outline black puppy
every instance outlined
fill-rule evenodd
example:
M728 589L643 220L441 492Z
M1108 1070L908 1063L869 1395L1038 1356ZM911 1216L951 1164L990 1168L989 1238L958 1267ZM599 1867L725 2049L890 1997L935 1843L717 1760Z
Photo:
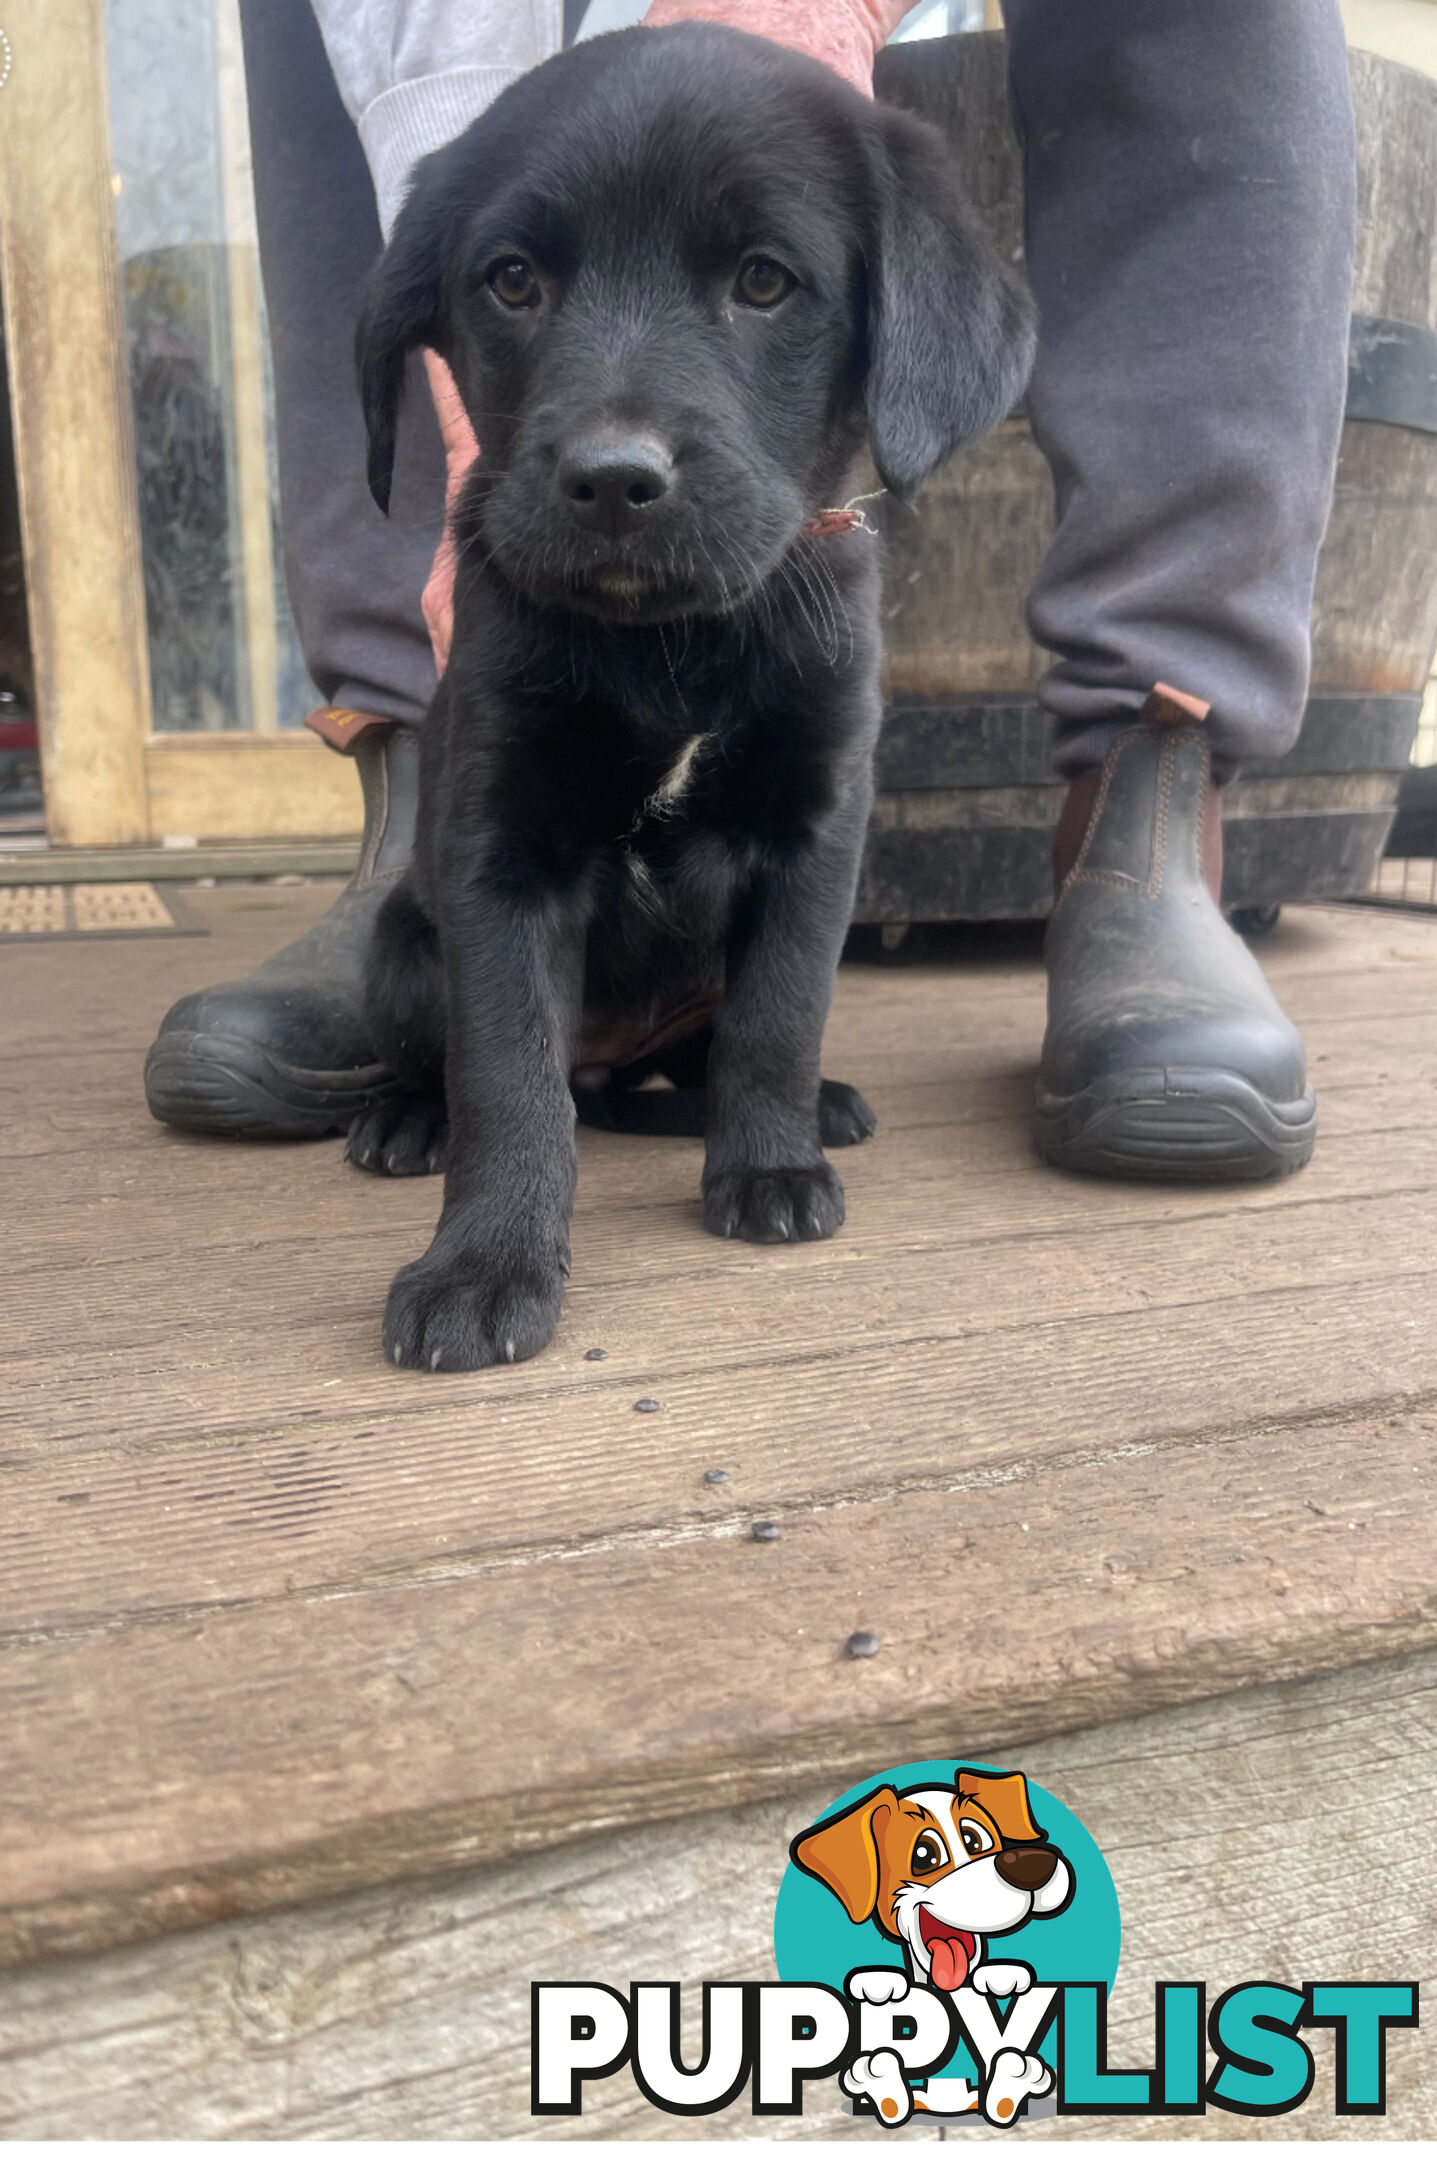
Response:
M871 104L816 63L728 29L688 26L624 32L577 46L516 83L460 140L422 161L380 267L360 349L373 493L387 507L405 354L428 344L449 362L482 447L459 510L453 657L423 732L418 854L379 917L369 985L376 1038L406 1092L355 1121L350 1160L400 1174L446 1164L444 1203L434 1242L391 1286L383 1336L395 1362L452 1370L531 1356L551 1338L569 1265L575 1110L635 1130L705 1109L704 1223L716 1234L762 1241L830 1237L844 1220L842 1187L820 1150L873 1130L860 1096L819 1079L820 1045L864 843L879 715L876 561L871 536L814 528L820 511L843 504L865 438L885 485L905 496L959 443L998 422L1022 390L1031 342L1026 301L972 223L937 135L909 117ZM657 1070L681 1085L680 1100L631 1088Z

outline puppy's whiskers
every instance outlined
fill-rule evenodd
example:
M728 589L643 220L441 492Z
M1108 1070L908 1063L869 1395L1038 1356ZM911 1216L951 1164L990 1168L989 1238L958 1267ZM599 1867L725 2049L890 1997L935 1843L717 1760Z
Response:
M720 564L704 540L698 538L695 543L704 557L717 582L723 614L738 622L741 651L743 646L743 621L741 612L736 614L734 601L730 594L727 580Z
M655 626L668 673L680 711L687 716L688 710L678 680L662 622L658 622Z
M761 626L770 637L775 629L773 604L767 581L751 558L743 556L728 539L715 533L714 538L732 568L739 590L736 598L729 598L727 582L723 581L729 612L739 631L740 649L747 649L747 632L757 616L761 617Z
M830 611L836 618L841 617L848 650L845 665L852 665L856 651L852 621L831 561L825 551L813 541L800 538L796 551L809 571L815 576L828 596Z
M796 551L796 565L824 618L829 630L831 641L827 654L830 664L837 665L841 640L837 610L841 604L829 569L820 559L808 557Z
M789 556L778 565L778 577L790 593L801 617L825 660L832 661L832 633L830 625L820 615L812 592L800 568Z

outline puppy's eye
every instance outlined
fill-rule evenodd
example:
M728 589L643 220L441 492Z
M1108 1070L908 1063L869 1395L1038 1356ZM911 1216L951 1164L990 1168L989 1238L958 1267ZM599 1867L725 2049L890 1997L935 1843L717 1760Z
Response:
M488 283L498 299L507 307L515 310L528 308L537 304L541 294L539 280L531 265L524 257L514 256L498 262L488 273Z
M795 289L798 280L781 264L772 258L757 256L751 258L741 267L734 288L736 298L746 306L762 310L773 309Z
M918 1839L914 1848L911 1865L914 1874L927 1875L948 1864L949 1854L941 1837L934 1832L924 1832Z
M980 1823L965 1818L960 1824L960 1836L966 1854L970 1857L977 1857L996 1849L995 1841Z

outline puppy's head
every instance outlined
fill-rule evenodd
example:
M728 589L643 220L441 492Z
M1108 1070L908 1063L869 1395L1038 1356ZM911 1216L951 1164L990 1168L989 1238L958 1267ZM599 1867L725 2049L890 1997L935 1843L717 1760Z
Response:
M1031 344L1027 301L974 225L937 134L906 115L871 104L816 63L743 33L699 24L617 33L563 53L511 87L461 139L421 162L379 269L359 346L375 499L387 508L405 354L427 343L449 361L482 447L469 504L476 540L500 575L533 600L625 621L729 610L774 571L811 515L831 503L865 434L884 484L905 496L962 441L997 423L1023 388Z
M1074 1889L1071 1869L1032 1818L1023 1774L994 1774L962 1769L951 1787L912 1789L901 1794L886 1786L795 1839L791 1857L837 1896L854 1922L874 1919L884 1933L904 1944L916 1976L947 1992L962 1986L971 1967L981 1961L982 1938L1020 1928L1031 1916L1048 1917L1065 1907Z

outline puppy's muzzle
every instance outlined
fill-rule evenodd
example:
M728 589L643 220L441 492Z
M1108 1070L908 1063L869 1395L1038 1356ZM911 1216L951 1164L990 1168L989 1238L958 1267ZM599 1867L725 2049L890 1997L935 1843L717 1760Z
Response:
M1009 1886L1024 1892L1036 1892L1051 1880L1056 1870L1059 1856L1053 1848L1044 1846L1024 1846L1004 1849L995 1856L994 1865L997 1874Z
M675 485L674 463L662 443L649 436L606 434L590 436L570 445L559 461L556 483L574 521L583 529L616 538L638 531L653 521L654 514Z

